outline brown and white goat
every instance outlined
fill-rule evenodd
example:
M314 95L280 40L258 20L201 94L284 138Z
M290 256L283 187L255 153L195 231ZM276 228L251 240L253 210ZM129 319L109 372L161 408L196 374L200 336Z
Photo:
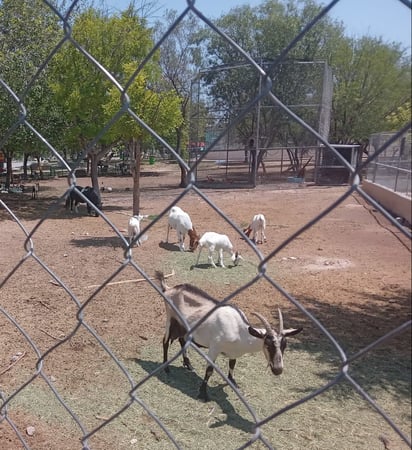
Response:
M183 349L186 343L186 337L195 325L199 324L193 332L193 343L200 347L209 348L208 356L213 363L219 354L223 354L229 358L229 369L228 378L233 385L237 387L233 375L236 359L245 354L263 351L269 366L274 375L280 375L283 370L283 354L286 347L286 338L300 333L303 328L291 329L284 329L282 313L279 308L279 332L272 328L266 318L257 312L253 313L261 322L264 328L258 328L251 326L245 315L239 308L228 304L222 305L205 292L190 284L182 284L171 287L167 286L164 276L160 271L155 274L160 283L165 297L166 317L166 327L163 342L163 363L168 361L168 347L174 340L178 339ZM208 401L207 384L209 379L213 372L213 365L207 364L205 375L199 391L198 398ZM183 365L190 370L194 370L186 353L183 351ZM202 318L214 308L215 310L203 322ZM164 370L169 373L170 369L167 365ZM171 305L175 307L179 314L174 309ZM188 328L183 321L187 322Z
M176 230L179 244L180 251L185 251L184 240L187 233L190 239L189 246L189 251L194 251L197 247L200 237L193 226L192 222L188 213L184 212L180 207L174 206L170 209L168 220L168 224L166 242L168 242L169 232L171 228Z
M252 234L251 241L258 243L262 243L267 241L265 233L266 224L266 220L264 214L256 214L253 218L251 224L246 228L243 231L248 238ZM259 238L259 233L260 235L260 241Z

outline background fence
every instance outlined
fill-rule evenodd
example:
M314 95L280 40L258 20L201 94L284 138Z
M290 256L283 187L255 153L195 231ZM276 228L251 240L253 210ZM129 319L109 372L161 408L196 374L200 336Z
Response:
M230 186L256 185L265 182L273 182L298 173L301 163L305 163L312 157L312 168L318 159L313 150L318 145L316 136L301 127L294 131L286 129L290 120L281 107L274 105L270 99L264 97L239 120L238 113L245 109L245 99L232 100L232 104L224 108L215 102L210 92L210 75L218 72L223 79L230 78L230 72L242 72L242 78L252 79L256 86L255 97L259 96L262 89L262 76L256 77L249 63L214 68L201 71L191 83L191 96L189 149L192 159L196 160L213 141L213 149L206 158L205 164L199 161L197 173L199 182L205 181L204 175L199 178L199 172L207 173L210 169L210 158L218 160L221 165L226 165L226 177ZM278 72L288 74L289 82L286 86L280 82L282 92L293 104L284 105L303 119L310 128L316 130L323 139L328 140L331 115L333 84L331 69L325 61L288 61L279 65ZM255 174L249 147L249 143L252 138L258 156L262 157L262 173ZM207 182L213 187L214 174L206 174ZM274 64L266 61L260 64L265 71ZM239 121L242 125L235 128L231 127L231 122ZM240 170L239 163L245 163L244 170ZM266 172L266 166L271 166L273 170ZM284 168L285 159L289 159L289 164ZM280 95L274 90L273 95ZM222 133L227 128L230 132Z
M202 163L195 166L195 175L196 185L200 187L238 188L275 183L279 185L285 183L313 183L317 185L340 185L348 183L352 175L347 163L354 167L358 164L361 150L359 145L332 145L340 156L330 152L329 148L322 145L316 146L292 147L294 146L266 148L258 150L263 155L261 163L256 168L256 174L251 159L245 160L245 150L236 148L216 149L210 150L205 156L202 151L197 150L190 152L189 165L194 165L202 156Z
M400 136L389 146L384 151L379 153L373 160L368 167L367 174L367 179L374 183L384 186L396 192L411 197L411 166L412 162L411 143L411 132ZM371 136L370 143L370 155L374 155L384 142L394 137L394 133L379 133Z
M40 350L34 337L26 333L24 327L9 312L0 299L0 319L12 327L14 339L21 339L29 345L34 362L32 375L22 384L11 390L0 383L0 426L12 431L24 448L30 448L28 438L18 425L13 405L28 387L40 380L48 386L50 396L62 406L74 424L83 449L92 448L89 442L92 437L106 429L133 406L141 407L157 424L160 430L168 436L170 446L179 447L179 440L141 399L139 389L154 377L158 369L151 370L145 379L135 382L114 351L107 346L97 331L88 324L84 317L85 307L95 304L95 296L116 276L116 270L82 305L72 290L63 283L61 274L55 272L35 250L33 244L38 228L52 217L53 208L46 210L38 224L30 232L26 229L19 210L11 210L6 197L1 197L0 206L24 233L26 239L18 241L14 239L11 245L25 248L25 255L12 267L5 265L7 271L0 281L0 294L8 285L12 277L18 275L27 259L33 261L67 293L74 303L73 318L77 324L71 333L60 342L45 350ZM216 33L220 33L227 42L254 70L257 77L262 77L262 90L267 101L275 105L322 144L348 171L351 181L346 190L330 207L321 212L274 249L264 259L260 254L259 273L248 285L255 283L261 278L265 280L314 324L334 349L341 361L340 371L332 380L320 388L304 394L300 398L263 419L255 419L255 430L241 448L255 445L256 440L262 447L275 448L277 442L267 442L261 428L278 417L319 396L323 395L342 382L347 383L353 393L360 396L370 409L374 410L399 436L410 447L408 432L403 430L349 373L349 368L353 363L368 364L363 357L395 336L410 331L411 321L401 324L355 354L346 352L328 329L298 301L281 287L278 281L267 274L265 268L266 263L276 256L283 247L316 224L354 193L358 195L386 217L400 233L410 239L411 235L379 204L362 190L359 174L369 165L376 180L380 177L381 169L388 170L388 162L381 159L405 133L411 125L390 136L386 136L374 145L374 150L361 165L353 166L314 129L284 106L272 91L271 82L262 67L227 37L196 9L195 4L190 3L172 27L176 25L187 14L195 14ZM45 369L48 356L59 353L61 345L79 334L84 331L118 368L118 376L128 381L131 387L126 390L128 399L123 406L118 408L98 426L91 426L81 421L71 407L64 390L58 390ZM195 193L208 203L213 210L235 229L240 231L209 197L207 192L193 182L195 177L190 178L207 159L207 152L192 160L189 167L172 148L167 148L173 158L186 166L190 182L175 199L174 204L190 195ZM50 155L58 159L68 172L73 171L61 158L58 148L54 148L42 131L31 126L23 106L22 114L4 136L0 136L0 147L6 142L19 124L31 128L37 139L45 140L50 150ZM100 216L122 241L125 249L125 259L122 265L130 265L156 290L155 286L128 250L128 244L120 231L102 211ZM405 152L399 152L395 157L403 163L395 169L399 176L395 188L399 188L401 177L406 190L410 194L410 176L402 179L405 169L403 165ZM70 26L64 13L55 11L64 27L66 40L70 45L79 46L69 34ZM297 36L289 48L301 39L321 18L336 1L325 8L316 20L311 23ZM275 150L270 153L276 163L286 165L283 151ZM241 113L245 116L256 106L259 99L257 98ZM150 224L148 229L164 217L172 203ZM83 48L83 53L97 69L102 70ZM236 390L243 404L248 405L248 399ZM14 98L24 106L24 99L19 99L19 93L13 92ZM0 446L7 448L7 443L0 433ZM225 301L229 300L248 286L230 294ZM8 90L6 80L0 79L2 89ZM94 264L97 271L97 262L86 261L82 264ZM221 448L228 448L230 443L224 442ZM345 443L341 443L336 448L345 448ZM154 138L160 140L156 133L152 132ZM203 352L198 351L202 358L206 358ZM201 448L201 443L196 443L197 448ZM213 142L209 151L213 153ZM190 412L186 418L190 422ZM45 442L43 448L49 448ZM113 442L113 449L118 445Z

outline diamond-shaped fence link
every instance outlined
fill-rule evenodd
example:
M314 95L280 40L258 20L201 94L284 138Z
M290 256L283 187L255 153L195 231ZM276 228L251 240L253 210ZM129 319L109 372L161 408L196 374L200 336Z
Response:
M17 262L3 266L0 282L0 340L3 357L11 339L23 343L27 350L15 356L10 366L0 369L0 448L17 448L15 443L24 448L53 448L45 437L42 443L32 447L31 438L32 431L23 428L24 404L23 397L27 396L33 404L48 402L70 423L67 440L71 442L68 448L132 448L132 443L138 448L189 448L174 431L173 418L164 418L159 410L150 405L142 393L145 389L157 389L155 382L166 366L181 357L184 351L189 348L214 369L228 384L240 406L246 410L252 421L248 436L238 448L278 448L277 442L267 437L265 426L275 422L277 418L314 401L341 385L349 386L349 391L391 427L406 447L411 445L407 431L391 417L368 390L349 373L351 364L367 364L366 357L380 345L389 343L395 337L410 332L411 321L400 324L354 354L345 351L344 346L320 320L284 288L281 282L267 272L267 266L282 249L323 220L331 212L354 194L358 196L382 214L400 234L410 240L411 234L392 215L362 189L361 172L410 129L410 124L384 140L366 160L354 167L321 135L284 104L273 92L271 75L287 57L289 52L322 18L339 1L335 0L329 3L283 50L270 67L263 67L198 9L195 1L188 1L186 7L167 32L147 55L125 86L71 36L70 10L60 12L51 2L43 1L59 18L64 36L43 62L22 92L15 92L0 76L0 87L9 99L10 108L17 108L19 112L16 119L0 138L0 149L20 127L25 127L40 141L71 175L68 190L43 213L41 218L30 231L26 228L18 210L11 210L6 196L0 197L0 204L8 219L17 225L10 244L16 248ZM228 127L236 127L236 121L253 111L262 98L279 108L293 121L307 131L341 161L350 174L351 183L340 197L264 256L251 241L247 241L259 260L256 275L226 296L220 304L225 304L258 282L264 280L311 323L331 346L340 362L340 367L333 378L322 386L300 394L281 408L274 406L272 412L263 417L252 407L249 397L233 385L226 374L193 341L193 332L209 316L204 316L196 326L188 332L186 345L166 363L149 368L145 377L136 377L117 346L109 345L102 337L99 326L93 321L92 311L99 307L104 290L122 274L132 268L155 292L171 305L170 299L164 296L159 286L143 268L124 235L103 210L99 210L89 202L91 207L97 210L99 217L113 232L124 250L123 260L113 265L112 273L107 273L103 282L94 288L85 300L78 297L76 287L66 284L64 274L57 271L45 256L44 249L36 250L36 239L48 240L40 232L76 185L75 170L88 152L123 114L127 114L152 134L153 138L162 144L174 159L187 169L189 182L151 223L142 229L140 237L166 217L170 208L191 195L195 195L203 201L242 238L242 231L212 199L207 191L197 186L195 174L198 166L228 129L224 130L190 166L174 148L146 124L133 109L128 97L128 87L179 23L189 14L193 14L226 42L228 46L254 70L257 78L261 79L260 95L252 99ZM26 98L49 62L64 45L72 45L118 89L122 102L121 108L84 149L75 168L69 165L48 136L30 122ZM36 284L49 283L59 287L69 301L64 307L70 331L62 337L54 337L55 344L45 348L8 309L3 294L12 281L20 276L23 284L33 267L42 269ZM57 383L47 368L49 358L56 358L63 365L66 358L82 358L74 351L65 355L68 347L82 346L84 341L91 342L94 350L112 371L107 382L122 384L123 398L106 398L109 414L99 415L93 400L97 388L92 385L84 390L89 394L83 399L77 399L66 385ZM114 428L137 410L155 425L151 432L159 446L152 446L142 438L130 441L130 446L121 445ZM17 368L22 357L30 361L31 373L8 384L2 383L2 376L8 371ZM99 422L86 418L73 405L76 401L85 402ZM195 448L232 448L230 442L204 443L195 440ZM85 254L79 263L96 271L100 270L97 261L90 261ZM94 443L104 433L106 443L110 441L110 446ZM82 375L74 370L72 376L82 383ZM190 411L185 411L185 421L192 421ZM39 388L47 398L36 398ZM335 448L347 448L345 442L340 442ZM19 292L14 291L15 301L19 303ZM63 424L55 422L56 432ZM382 437L382 448L389 448ZM48 252L53 254L57 249L49 247ZM300 448L307 448L303 441ZM401 2L410 7L409 2Z

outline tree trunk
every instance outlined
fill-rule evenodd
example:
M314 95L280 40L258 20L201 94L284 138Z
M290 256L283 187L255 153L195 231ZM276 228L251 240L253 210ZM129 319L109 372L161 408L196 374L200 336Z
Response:
M179 165L180 167L181 175L181 179L179 187L183 188L187 187L188 182L187 179L187 172L184 166L183 165Z
M38 170L39 172L39 179L43 180L43 172L41 164L40 156L38 154L36 157Z
M138 140L133 139L133 140L129 142L129 149L131 157L131 170L133 178L133 215L139 215L140 207L140 179L141 157L141 142Z
M99 146L96 145L88 154L87 157L87 174L90 174L93 189L95 190L100 200L101 200L100 192L98 166L102 158L106 155L109 150L109 146L105 145L104 143Z
M27 164L29 155L28 153L24 153L23 166L23 179L26 180L28 179L27 168Z
M290 163L290 164L289 168L286 170L291 171L296 177L296 175L299 170L299 158L297 154L298 150L297 149L293 149L287 148L287 152L289 157Z
M6 169L7 171L5 185L6 190L8 190L10 187L12 179L12 163L13 155L8 153L6 155Z
M180 183L179 187L183 188L187 187L188 182L187 179L187 172L184 166L180 164L179 165L181 173L180 179ZM176 143L176 148L179 154L179 155L183 157L183 152L181 149L182 136L183 130L182 132L182 127L179 127L176 131L177 142Z
M90 162L90 176L93 188L97 194L100 200L100 193L98 175L98 164L100 160L99 156L92 152L89 154Z

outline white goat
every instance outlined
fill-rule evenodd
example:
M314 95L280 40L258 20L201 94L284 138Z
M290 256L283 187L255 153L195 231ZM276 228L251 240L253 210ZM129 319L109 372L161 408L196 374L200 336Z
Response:
M242 231L249 237L252 232L252 241L258 243L262 243L267 241L265 234L266 222L265 216L262 214L256 214L253 218L251 224L246 228ZM261 240L255 239L260 235Z
M32 194L31 198L33 199L37 199L38 198L39 188L40 190L39 185L39 184L37 181L32 187Z
M128 226L128 231L129 243L135 242L139 247L146 239L147 241L147 236L145 235L140 237L140 239L135 240L135 238L139 235L141 231L140 226L141 220L148 216L144 216L139 214L140 215L134 215L129 219Z
M170 210L168 220L168 224L166 242L168 242L169 232L171 228L176 230L180 250L185 251L184 242L186 234L188 234L190 239L189 248L193 252L197 247L199 239L199 236L196 231L192 224L189 214L185 212L179 207L173 206Z
M240 254L236 251L234 251L233 246L227 235L221 234L214 232L205 232L198 242L199 247L199 251L197 259L196 264L197 265L199 261L201 252L204 247L208 248L208 260L211 265L216 268L217 267L213 259L213 253L215 250L218 251L219 257L218 263L221 267L225 267L223 260L223 252L226 252L231 255L231 258L235 266L239 263L240 259L243 259Z
M168 361L168 346L177 338L182 348L183 364L188 370L194 370L184 348L186 341L186 337L189 331L196 327L193 333L193 343L198 346L209 348L208 356L213 363L221 352L229 358L229 369L228 378L233 385L238 387L233 376L236 359L244 354L262 351L274 375L280 375L283 370L283 354L286 347L286 337L295 335L301 332L303 328L291 329L284 329L282 313L279 308L279 331L274 330L265 318L257 312L252 313L262 322L263 328L255 328L250 325L245 315L240 309L228 304L222 305L205 292L190 284L183 284L172 287L167 286L163 273L156 271L156 277L160 281L165 300L166 314L166 327L163 342L163 364ZM213 365L207 364L205 375L199 391L199 398L208 401L207 384L209 379L213 372ZM213 309L215 310L202 323L202 318ZM169 373L171 368L167 365L164 370ZM187 329L182 318L186 321L189 327Z

